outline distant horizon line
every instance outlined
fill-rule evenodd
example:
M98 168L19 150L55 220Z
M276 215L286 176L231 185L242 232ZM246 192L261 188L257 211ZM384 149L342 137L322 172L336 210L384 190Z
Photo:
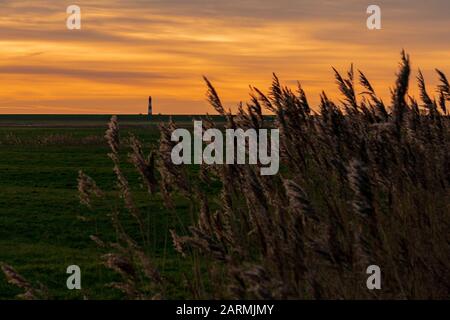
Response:
M197 115L222 116L219 114L197 113L188 114L190 113L164 113L153 114L149 115L144 113L0 113L0 117L3 116L110 116L114 115L119 116L143 116L147 117L168 116L184 116Z

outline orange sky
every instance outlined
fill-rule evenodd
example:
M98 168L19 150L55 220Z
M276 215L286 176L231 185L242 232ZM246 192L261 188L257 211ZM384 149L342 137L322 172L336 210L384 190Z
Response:
M285 85L294 85L297 80L301 82L311 102L317 103L319 94L323 89L333 97L337 96L331 65L344 72L353 61L356 68L363 70L383 97L388 100L389 88L394 82L400 50L404 47L411 56L414 71L421 67L432 93L437 78L432 70L437 67L450 76L450 0L347 1L293 0L146 0L111 1L101 0L79 1L46 0L24 1L0 1L0 113L117 113L125 114L146 113L147 95L154 97L154 112L165 114L191 114L213 112L205 101L205 87L200 76L205 75L210 78L227 106L234 109L239 101L248 100L248 84L253 85L265 91L270 84L272 72L276 72ZM366 6L377 3L382 9L382 30L369 31L366 27ZM68 30L66 26L66 7L71 4L80 5L82 12L82 30Z

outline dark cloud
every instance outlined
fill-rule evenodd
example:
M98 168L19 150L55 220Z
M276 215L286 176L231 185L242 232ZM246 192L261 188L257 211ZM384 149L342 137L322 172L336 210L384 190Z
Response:
M168 75L154 72L119 71L92 70L84 69L74 69L48 66L20 65L10 65L6 66L0 66L0 73L4 74L27 75L54 76L74 77L89 80L105 82L117 82L121 83L141 81L151 81L163 79L172 79L173 77Z
M221 18L237 17L276 20L283 21L287 19L295 21L324 19L340 21L360 17L361 13L365 14L365 9L372 4L377 4L387 13L391 10L398 18L407 20L411 18L433 21L437 19L449 20L450 0L430 0L426 1L416 0L380 0L376 1L358 0L275 0L229 0L225 1L217 0L132 0L130 1L114 1L112 7L123 7L138 10L142 12L157 10L174 15Z

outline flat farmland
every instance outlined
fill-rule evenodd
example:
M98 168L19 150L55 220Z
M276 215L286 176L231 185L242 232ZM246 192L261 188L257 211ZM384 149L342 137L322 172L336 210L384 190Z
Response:
M115 232L110 222L109 214L116 203L98 203L92 210L80 204L77 189L78 171L82 170L96 181L100 188L110 193L114 192L116 183L111 161L107 155L109 151L104 135L110 116L1 115L0 123L0 260L12 266L34 285L45 284L55 299L96 299L121 298L119 291L110 288L106 285L118 278L101 264L102 252L89 237L94 234L106 240L115 238ZM144 249L158 259L157 266L166 272L180 275L185 263L174 253L168 229L180 227L165 209L159 196L149 196L145 189L140 187L139 176L127 159L127 150L123 151L122 168L134 189L135 200L144 216L147 236L153 241ZM119 116L122 140L132 134L140 138L147 153L159 140L158 123L168 121L170 116ZM82 272L82 290L66 290L66 267L73 264L80 265ZM12 299L21 291L8 284L4 277L0 275L0 299ZM188 125L192 120L193 116L173 116L175 122ZM180 201L176 210L182 219L187 205ZM124 224L130 226L130 232L134 231L132 218L124 216ZM173 290L171 297L183 297L184 293Z

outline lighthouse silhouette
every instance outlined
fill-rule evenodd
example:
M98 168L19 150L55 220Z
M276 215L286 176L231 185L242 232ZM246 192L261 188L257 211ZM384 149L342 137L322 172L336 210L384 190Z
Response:
M149 96L148 101L148 115L151 116L152 114L152 96Z

